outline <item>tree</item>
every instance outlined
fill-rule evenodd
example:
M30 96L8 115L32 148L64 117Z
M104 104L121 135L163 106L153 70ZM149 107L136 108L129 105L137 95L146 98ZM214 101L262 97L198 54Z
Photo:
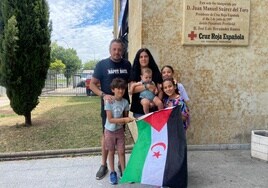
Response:
M10 99L10 104L14 111L19 115L23 115L25 118L25 125L27 126L32 125L31 112L39 103L39 97L44 86L47 73L50 63L50 39L52 27L49 21L49 12L46 0L0 0L0 42L1 82L6 89L8 98Z
M99 60L91 60L87 61L85 64L84 62L83 69L86 70L94 70L94 69L96 65Z
M82 65L82 62L77 55L77 53L75 49L71 48L66 49L60 46L55 42L53 42L51 46L51 62L53 62L57 59L62 61L63 65L64 63L66 67L64 75L66 76L68 84L69 82L69 80L74 73L81 69Z
M0 69L1 75L1 81L2 85L6 85L4 81L8 81L8 78L12 76L12 72L8 68L5 63L5 61L9 61L11 66L12 65L16 62L16 51L18 47L17 43L18 39L18 33L17 22L15 16L13 16L8 20L7 25L7 26L3 32L6 36L5 38L1 40L3 45L2 46L1 51L3 52L0 54L1 64L1 71ZM4 55L5 53L5 57Z
M57 72L60 72L66 68L65 64L63 64L61 60L56 59L55 61L50 64L50 68L48 68Z
M3 25L4 27L3 16L2 10L3 8L3 1L1 0L0 3L0 86L3 85L3 74L1 73L3 69L3 65L1 57L2 46L1 46L3 39L2 35L3 36L4 29Z

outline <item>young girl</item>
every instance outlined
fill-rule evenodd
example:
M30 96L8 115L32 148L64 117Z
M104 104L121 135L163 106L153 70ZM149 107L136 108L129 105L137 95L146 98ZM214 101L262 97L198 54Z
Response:
M162 85L164 93L163 101L165 109L167 107L169 107L181 105L181 112L183 123L184 129L187 130L187 129L190 125L190 123L189 116L190 116L188 107L184 100L180 95L176 84L173 79L174 78L167 78L166 80L165 78L162 84Z
M183 85L183 84L177 82L174 78L174 71L173 67L169 65L166 65L162 67L161 72L162 78L163 80L169 78L173 78L175 82L176 86L177 84L178 91L180 95L184 100L187 104L188 105L190 100L186 91Z

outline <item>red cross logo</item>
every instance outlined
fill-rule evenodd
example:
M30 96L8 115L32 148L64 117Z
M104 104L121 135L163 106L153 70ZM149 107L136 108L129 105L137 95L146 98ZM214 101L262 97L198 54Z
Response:
M197 36L198 35L193 32L195 31L191 31L190 35L189 33L188 36L191 40L195 40L193 39L197 37Z

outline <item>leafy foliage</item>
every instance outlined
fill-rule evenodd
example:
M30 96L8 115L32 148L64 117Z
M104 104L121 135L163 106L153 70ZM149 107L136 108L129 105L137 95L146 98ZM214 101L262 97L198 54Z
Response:
M77 55L77 53L75 49L70 48L66 49L60 46L55 42L53 42L51 46L51 62L55 62L56 59L61 60L63 64L65 64L66 67L65 67L67 71L64 73L67 79L71 78L71 77L77 70L81 69L82 65L82 62Z
M50 39L52 27L49 21L49 14L47 0L1 0L0 7L0 59L1 82L6 88L8 98L9 97L11 106L16 113L25 117L25 125L31 125L31 111L37 106L39 102L38 98L41 93L44 86L47 73L50 63Z
M84 62L83 69L86 70L94 70L94 69L96 65L99 60L91 60L87 61L85 64Z
M55 61L50 64L50 68L51 70L55 70L56 72L60 72L66 68L65 64L63 64L61 60L56 59Z

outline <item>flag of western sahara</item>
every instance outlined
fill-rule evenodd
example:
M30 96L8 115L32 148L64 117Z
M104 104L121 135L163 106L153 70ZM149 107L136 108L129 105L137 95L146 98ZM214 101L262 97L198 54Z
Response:
M175 188L182 188L187 187L188 178L187 163L187 150L186 139L181 117L180 106L164 109L150 114L137 121L138 133L138 137L127 165L120 183L138 183L159 186L165 186Z

